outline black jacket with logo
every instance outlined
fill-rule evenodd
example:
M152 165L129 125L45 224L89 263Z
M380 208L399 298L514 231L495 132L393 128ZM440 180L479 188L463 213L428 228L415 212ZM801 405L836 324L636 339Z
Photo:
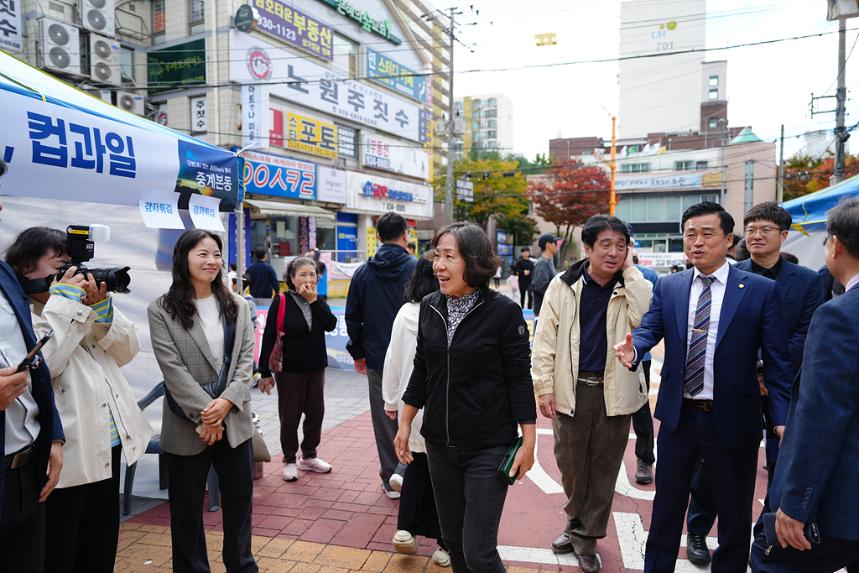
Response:
M449 345L447 337L447 298L438 291L422 299L414 370L403 398L404 403L424 409L422 434L430 443L470 448L482 448L510 444L517 434L517 423L532 423L536 421L536 407L530 370L529 332L519 306L508 298L484 287L474 305L458 326Z

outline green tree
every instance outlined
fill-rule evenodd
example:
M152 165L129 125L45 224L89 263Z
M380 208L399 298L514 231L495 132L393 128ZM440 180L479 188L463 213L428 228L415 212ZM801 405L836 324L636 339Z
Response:
M455 215L458 220L465 220L478 224L485 229L490 217L494 215L499 218L519 216L527 214L528 206L527 183L516 162L497 159L464 159L456 162L454 166L454 178L457 180L465 178L474 184L474 202L455 200ZM436 198L443 203L446 179L446 173L434 181Z
M499 228L513 235L515 245L530 245L538 231L537 222L532 218L524 214L519 214L515 215L506 215L498 218L498 228Z

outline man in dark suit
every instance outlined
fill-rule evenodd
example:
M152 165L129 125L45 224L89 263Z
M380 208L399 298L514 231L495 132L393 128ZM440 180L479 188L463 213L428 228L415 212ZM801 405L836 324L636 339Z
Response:
M801 366L805 341L811 319L815 311L824 300L818 272L792 263L781 258L781 246L786 239L792 223L791 215L775 202L765 202L755 206L747 212L744 218L745 239L752 258L736 263L736 269L751 272L776 281L782 301L782 309L788 340L788 350L790 354L793 379ZM709 562L710 557L706 544L706 537L716 518L716 509L705 465L696 472L693 482L687 520L687 554L693 563L703 564ZM766 452L768 484L772 481L778 455L778 440L768 415L766 387L762 386L762 407L767 431Z
M761 405L756 371L759 348L764 357L764 377L769 390L771 415L779 434L784 428L790 396L790 362L777 284L747 271L738 270L727 263L726 254L732 243L733 219L720 205L706 201L687 208L682 217L685 254L695 268L661 278L654 292L651 305L640 326L614 349L626 367L637 367L640 358L661 340L665 340L665 355L655 415L661 422L657 443L660 460L656 473L656 491L645 557L645 573L674 572L694 466L702 458L710 468L719 520L719 547L713 556L713 571L744 571L748 560L756 466L761 427Z
M0 570L19 573L42 573L44 566L45 542L44 502L57 483L62 463L62 444L64 438L58 413L55 407L50 375L45 363L39 359L38 366L15 374L15 367L36 343L28 301L14 273L5 262L0 261L0 376L0 435L3 439L5 460L4 469L0 476Z
M859 471L859 442L854 438L859 432L859 372L855 363L856 343L859 338L859 200L853 198L834 207L828 212L825 260L834 278L845 286L845 293L818 308L809 327L801 373L801 383L795 386L787 427L781 446L778 465L770 491L771 507L776 510L774 531L778 539L767 540L765 531L757 534L752 550L752 570L763 572L830 572L845 567L850 571L859 571L859 491L856 487L856 476ZM813 523L820 537L812 545L806 535Z

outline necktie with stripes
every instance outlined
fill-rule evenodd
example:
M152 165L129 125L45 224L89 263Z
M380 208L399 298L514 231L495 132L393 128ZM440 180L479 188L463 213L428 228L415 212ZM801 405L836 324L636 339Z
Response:
M693 326L693 330L687 354L685 383L683 390L691 396L699 394L703 389L706 352L707 341L710 323L710 315L712 299L711 286L716 278L712 276L698 275L703 284L703 289L698 299Z

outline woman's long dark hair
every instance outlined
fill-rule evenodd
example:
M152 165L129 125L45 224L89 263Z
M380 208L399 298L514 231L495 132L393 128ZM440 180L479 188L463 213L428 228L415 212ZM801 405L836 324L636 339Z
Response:
M204 230L193 229L187 231L180 236L174 248L172 263L172 275L173 281L167 293L160 298L160 305L174 320L178 320L186 330L192 329L197 311L195 303L195 290L191 281L188 261L189 253L202 241L207 238L211 238L216 242L218 249L222 251L223 245L219 236ZM211 286L219 309L220 315L228 320L233 321L237 320L238 308L233 295L229 293L224 283L222 273L213 280Z
M405 287L404 296L406 302L415 303L419 303L426 295L439 290L439 284L432 267L432 259L424 256L419 258L415 269L412 276Z

